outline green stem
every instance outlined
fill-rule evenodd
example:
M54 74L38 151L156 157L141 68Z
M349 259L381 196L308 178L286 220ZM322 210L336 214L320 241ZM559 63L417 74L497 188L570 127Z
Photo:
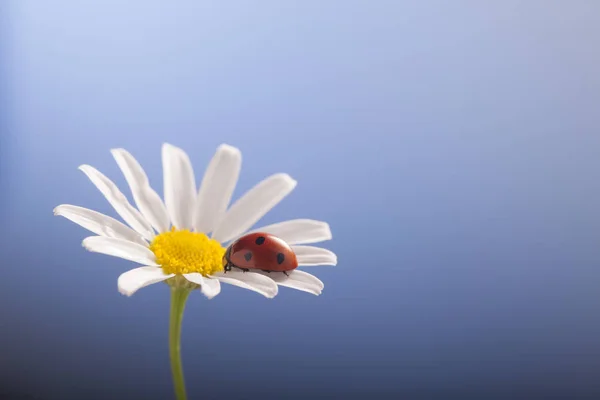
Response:
M169 349L171 364L175 394L177 400L187 400L180 350L181 330L183 315L187 298L190 292L190 288L186 288L171 286L171 304L170 317L169 340Z

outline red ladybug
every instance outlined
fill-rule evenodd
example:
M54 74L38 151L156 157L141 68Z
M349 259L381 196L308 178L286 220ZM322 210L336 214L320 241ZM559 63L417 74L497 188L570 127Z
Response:
M258 232L245 235L234 242L228 247L223 258L223 264L225 272L229 271L234 267L238 268L246 272L253 268L267 272L282 272L288 276L287 272L296 269L298 265L297 259L295 254L289 245L281 239L273 235L266 233Z

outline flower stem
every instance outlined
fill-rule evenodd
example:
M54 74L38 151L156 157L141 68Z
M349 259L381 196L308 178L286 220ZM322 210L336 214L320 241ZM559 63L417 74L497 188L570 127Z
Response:
M169 349L175 395L177 400L187 400L180 350L181 328L186 301L191 290L189 288L172 286L171 289L171 305L170 316L169 339Z

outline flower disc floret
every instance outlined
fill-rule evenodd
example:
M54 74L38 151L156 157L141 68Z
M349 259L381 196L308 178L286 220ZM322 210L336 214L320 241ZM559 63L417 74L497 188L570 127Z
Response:
M187 230L173 230L165 232L156 236L150 244L150 249L155 255L158 263L163 269L166 274L178 274L199 273L204 276L208 276L223 270L222 260L225 250L219 242L202 233L198 233Z

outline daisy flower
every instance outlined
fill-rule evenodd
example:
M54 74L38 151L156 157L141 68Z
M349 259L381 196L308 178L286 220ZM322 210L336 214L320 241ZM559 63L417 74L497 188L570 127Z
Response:
M164 202L151 186L144 170L132 155L124 149L110 150L129 185L136 208L109 178L91 166L83 165L79 167L104 196L127 225L111 217L86 208L67 204L56 207L54 213L82 226L97 235L85 238L82 244L89 251L122 258L143 265L121 274L118 279L118 290L129 297L142 287L163 281L171 284L198 287L206 297L212 298L220 293L222 282L254 291L270 298L276 296L279 285L319 295L324 287L323 283L313 275L297 269L287 275L281 274L267 274L260 271L243 272L238 270L224 271L222 260L227 244L244 234L294 189L297 182L287 174L279 173L269 176L251 189L229 207L241 168L241 153L237 148L224 144L218 147L204 174L198 190L193 169L188 155L181 149L165 143L162 148L162 158L164 178ZM252 230L273 234L290 244L297 257L299 266L335 265L338 257L327 249L308 245L331 239L331 232L328 223L309 219L293 219Z
M88 164L79 167L100 191L127 225L111 217L86 208L72 205L61 205L55 208L54 213L64 217L96 234L83 240L83 246L90 251L122 258L143 265L123 273L118 279L118 290L129 297L142 287L165 280L171 287L171 304L169 334L169 348L175 393L177 400L187 399L180 353L181 326L186 301L192 289L199 288L206 297L212 298L221 292L221 282L252 290L272 299L278 292L278 286L284 286L319 295L324 287L323 283L313 275L297 269L286 274L255 271L224 270L223 258L227 244L244 234L261 218L295 188L297 182L285 173L274 174L260 182L229 207L241 167L241 154L238 149L224 144L218 147L204 174L199 191L189 157L182 149L165 143L162 148L162 157L164 177L164 202L151 187L146 173L132 155L122 148L111 151L129 186L137 208L133 207L126 197L110 179ZM296 219L265 226L254 231L275 235L288 243L296 255L299 266L334 265L338 262L336 255L329 250L308 245L331 239L331 232L327 223L308 219Z

